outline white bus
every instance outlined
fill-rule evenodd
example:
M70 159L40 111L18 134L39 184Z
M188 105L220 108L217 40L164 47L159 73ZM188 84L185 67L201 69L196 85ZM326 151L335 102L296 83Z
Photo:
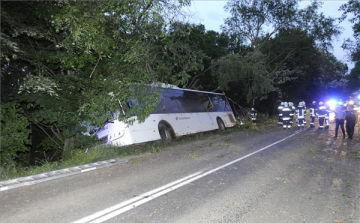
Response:
M135 121L130 125L116 119L106 124L103 129L97 132L97 137L107 144L113 145L122 146L164 139L174 139L179 136L219 129L224 129L228 127L232 127L236 125L236 121L231 108L224 94L186 89L182 89L177 86L161 85L161 98L158 105L158 108L154 111L141 123L134 117ZM127 106L131 106L131 103L127 103Z

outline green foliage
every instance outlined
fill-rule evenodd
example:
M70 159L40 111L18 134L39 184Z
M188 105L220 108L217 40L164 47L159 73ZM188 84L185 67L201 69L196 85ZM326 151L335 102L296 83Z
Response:
M18 94L27 93L31 93L35 94L40 92L52 96L58 97L57 90L60 90L55 82L50 78L42 76L38 76L28 75L24 78L24 83L20 86Z
M1 138L0 146L1 144L0 157L0 166L7 165L13 162L16 157L18 157L19 153L28 151L28 147L31 143L29 136L30 133L29 124L18 104L12 102L8 103L1 103L1 112L0 116L1 124L1 133L0 140Z
M342 19L346 19L349 14L350 14L349 22L353 23L353 29L355 41L352 41L348 38L344 43L342 47L349 52L350 52L352 61L355 62L355 66L351 71L348 77L349 85L348 87L351 92L359 90L360 82L360 26L360 0L348 0L347 3L341 6L340 10L344 11Z
M340 33L340 28L336 23L336 18L329 17L325 17L324 14L319 12L320 7L321 9L322 2L318 1L313 1L309 6L305 8L298 11L297 15L297 27L306 32L311 37L315 40L317 45L322 51L329 52L332 48L333 38L339 36L341 32Z
M170 24L169 30L161 41L157 41L157 56L162 62L156 65L160 75L159 79L161 82L174 84L178 86L187 86L192 74L202 71L204 67L203 60L208 58L206 56L202 51L194 38L194 33L198 31L196 26L188 24L183 24L179 22L175 22Z
M346 66L342 63L336 60L329 51L332 46L333 38L340 34L340 28L336 23L336 19L324 16L324 14L319 12L321 6L321 2L317 1L312 2L309 6L302 9L298 9L298 0L264 1L236 0L232 0L227 3L225 9L231 14L226 20L223 29L232 39L235 43L239 42L250 47L252 52L260 51L264 56L264 64L266 71L264 78L269 79L271 84L265 82L265 86L272 86L271 94L263 95L258 99L262 100L267 99L272 105L268 106L274 111L277 106L277 101L286 99L297 100L311 100L318 95L331 91L345 90L346 82L344 76L346 72ZM243 94L231 90L231 97L242 98ZM242 55L248 54L247 51L242 50L237 52ZM245 84L238 84L237 88L243 88ZM247 93L248 102L250 93Z
M272 80L269 78L265 63L265 57L259 51L254 53L249 53L245 56L242 56L234 54L226 56L220 59L218 63L220 67L219 73L217 75L220 86L224 89L229 89L231 86L238 89L244 95L246 95L246 99L248 103L252 102L256 98L265 95L274 89L272 84ZM243 86L240 88L237 86Z
M232 0L227 3L225 9L230 13L230 17L225 20L224 31L231 35L235 35L239 42L248 43L252 49L260 49L263 42L268 40L282 28L291 26L294 19L294 15L296 12L297 0L265 1L239 0ZM271 30L265 33L265 29L269 29L269 26Z
M160 68L164 63L172 64L181 59L182 63L175 79L165 79L169 82L186 83L189 78L187 73L201 68L201 59L191 59L197 57L186 55L176 44L180 39L168 37L172 33L167 33L166 26L172 22L168 14L176 14L183 5L187 5L190 1L106 1L79 1L35 2L4 2L1 7L2 47L1 58L3 63L1 79L7 84L2 98L8 101L17 100L23 104L27 119L42 133L36 135L42 137L34 147L44 150L56 150L67 149L73 146L73 139L85 129L79 123L84 121L93 125L101 127L107 121L114 118L125 120L135 115L142 122L154 109L159 99L159 92L155 90L150 91L146 86L161 79L164 71ZM158 56L161 43L164 48L171 49L172 58ZM125 104L131 99L137 100L135 106L128 108ZM123 108L125 115L114 117L114 113ZM174 69L169 69L167 74L171 75Z

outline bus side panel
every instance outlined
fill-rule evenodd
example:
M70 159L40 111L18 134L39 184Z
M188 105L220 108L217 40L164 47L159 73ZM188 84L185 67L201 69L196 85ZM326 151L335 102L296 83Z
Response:
M145 122L139 123L137 120L130 126L129 127L133 141L134 144L139 143L158 140L161 139L160 136L158 129L158 115L157 115L152 114L143 121Z
M217 129L217 124L211 121L211 117L210 117L209 113L203 112L201 113L182 113L163 115L162 114L161 119L167 122L171 125L174 130L176 136L180 136L185 135L212 130Z
M205 113L197 113L198 119L200 120L201 126L200 131L198 132L204 131L208 131L218 129L218 124L217 126L216 117L215 119L213 118L211 113L207 112L203 112Z

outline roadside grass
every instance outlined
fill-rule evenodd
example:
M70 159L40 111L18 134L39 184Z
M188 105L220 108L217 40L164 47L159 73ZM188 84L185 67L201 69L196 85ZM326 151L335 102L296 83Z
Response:
M37 166L20 166L12 165L0 166L0 181L47 172L80 165L117 158L123 158L129 156L137 155L145 153L158 153L172 146L185 143L194 142L210 138L217 138L241 131L252 131L256 132L261 128L274 123L274 121L262 118L262 123L255 123L248 122L241 126L237 125L232 128L229 128L225 131L219 130L201 133L179 137L178 139L172 141L164 140L157 141L123 147L99 145L88 149L78 150L80 149L69 149L62 154L62 160L55 162L50 162L49 160L45 160ZM130 162L133 163L143 162L142 161L131 157ZM220 142L230 142L230 138L226 137L220 140ZM194 153L192 157L196 158L201 155Z
M352 155L355 157L353 158L360 159L360 151L356 151L352 152Z

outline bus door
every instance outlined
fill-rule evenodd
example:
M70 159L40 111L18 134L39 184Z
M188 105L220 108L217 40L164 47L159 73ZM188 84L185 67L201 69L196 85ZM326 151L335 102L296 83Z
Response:
M206 111L205 113L199 113L201 121L203 124L204 131L205 130L209 130L216 129L218 128L216 120L216 117L213 117L213 112L211 112L214 108L214 106L210 99L208 95L204 94L200 94L201 101Z

